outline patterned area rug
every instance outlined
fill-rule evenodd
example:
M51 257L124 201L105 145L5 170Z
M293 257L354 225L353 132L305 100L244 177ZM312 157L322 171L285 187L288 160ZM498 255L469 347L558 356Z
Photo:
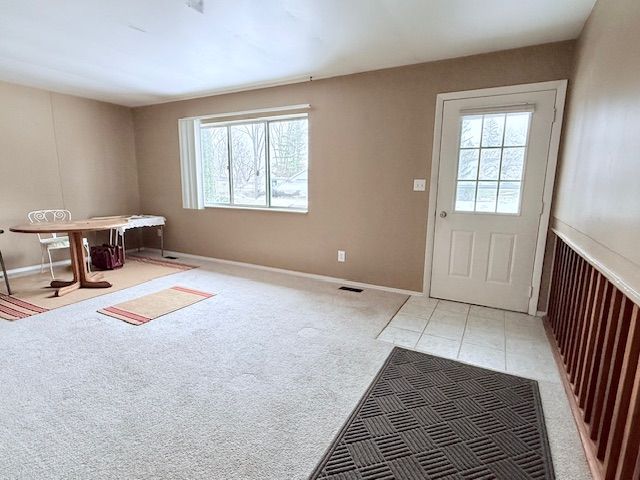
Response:
M48 270L43 273L13 278L11 280L13 295L9 296L0 293L0 319L12 321L22 319L60 307L134 286L156 278L196 268L198 266L157 258L129 255L123 268L101 272L107 281L111 282L113 287L105 289L81 289L61 297L55 297L55 289L48 287L51 280ZM56 275L60 279L72 279L72 272L66 268L56 269Z
M214 294L208 293L179 286L175 286L170 288L113 306L98 310L98 312L124 321L134 325L141 325L159 317L183 308L214 296Z
M369 480L468 479L481 480L554 479L553 469L537 382L530 380L396 347L311 476L309 480Z

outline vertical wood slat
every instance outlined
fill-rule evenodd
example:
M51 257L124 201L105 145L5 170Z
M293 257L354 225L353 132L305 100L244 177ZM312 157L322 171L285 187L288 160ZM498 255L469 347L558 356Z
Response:
M598 458L604 460L610 431L612 418L618 390L621 370L624 358L626 342L629 330L630 310L631 302L624 296L622 296L618 321L615 336L609 373L603 398L602 413L596 441Z
M605 284L606 281L602 275L594 269L592 269L592 277L594 285L592 293L589 300L589 305L587 308L585 322L584 342L580 349L577 364L577 370L574 379L575 390L578 397L579 402L582 402L584 398L584 392L585 372L590 365L591 356L593 351L596 335L596 328L595 323L597 318L597 314L603 299Z
M562 348L564 341L566 328L569 322L568 317L568 311L570 307L571 301L573 284L575 280L575 266L577 262L577 256L567 254L567 259L564 282L565 286L559 313L558 329L556 337L561 356L564 357L564 352Z
M592 472L596 478L608 480L640 479L640 308L608 281L606 277L562 240L556 237L551 279L547 323L550 334L555 340L558 361L564 370L563 380L577 420L582 420L582 439L588 454Z
M573 325L570 331L571 332L567 342L567 372L572 383L575 371L574 357L578 342L581 338L581 332L583 325L583 314L585 307L585 298L591 269L587 261L581 260L581 264L580 277L577 285L576 300L571 321Z
M563 274L565 257L565 244L558 239L556 243L556 248L558 252L558 260L554 266L557 270L556 279L556 283L552 283L551 286L556 285L556 288L551 288L551 295L555 300L553 308L554 316L549 319L554 334L557 330L558 312L561 302L561 295L564 284L564 278Z
M550 284L555 285L559 284L559 276L563 247L564 243L557 241L554 244L554 256L551 275ZM550 290L548 305L548 315L550 320L553 321L556 317L555 313L557 308L558 294L558 288ZM550 327L554 328L553 322Z
M640 331L638 313L638 306L634 305L629 321L629 329L623 354L619 384L616 394L614 407L612 415L612 425L606 447L606 452L604 464L605 468L604 476L605 480L614 479L620 459L624 460L628 452L629 443L626 444L627 450L622 452L621 448L628 421L629 408L632 403L632 395L638 376L637 369L640 356Z
M620 292L616 290L608 314L602 354L596 385L596 389L593 410L593 415L591 423L591 438L597 441L603 414L608 378L611 366L615 341L619 318L620 307L622 303L623 296Z
M560 347L562 356L566 363L566 341L569 334L568 331L572 324L571 314L575 303L576 289L576 285L578 280L581 258L576 255L571 255L571 266L569 272L569 288L568 286L566 305L563 312L565 317L563 320L562 337Z
M607 324L605 319L615 295L615 290L611 284L606 282L605 295L603 303L599 313L599 320L596 335L596 347L593 354L590 368L588 372L588 380L586 384L586 391L584 405L584 418L586 423L591 424L592 420L592 415L596 392L596 385L602 361L602 353Z
M640 374L636 373L635 378L631 394L630 405L622 441L622 445L620 451L620 459L618 463L615 479L625 479L629 478L636 479L640 479L640 438Z
M574 337L577 324L576 320L579 303L580 287L586 262L580 257L578 257L576 262L575 275L571 292L571 296L568 303L567 314L567 321L564 338L561 347L565 361L565 365L568 373L570 374L570 363L569 359L570 355L570 347L571 341Z

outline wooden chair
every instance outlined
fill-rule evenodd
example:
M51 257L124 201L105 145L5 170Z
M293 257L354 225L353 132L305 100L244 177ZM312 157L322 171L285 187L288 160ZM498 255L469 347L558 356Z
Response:
M0 250L0 266L2 270L2 272L8 295L12 295L11 291L4 261L2 256L2 252ZM0 234L4 234L4 230L0 229Z
M52 250L65 249L69 249L69 239L67 235L51 234L38 234L38 238L41 246L41 272L44 271L44 267L45 251L49 259L49 267L52 280L54 277L51 253ZM61 209L50 209L46 210L38 210L30 212L27 216L31 223L54 222L63 222L67 223L71 221L71 214L69 210ZM83 245L87 252L87 267L90 272L90 250L87 238L83 238Z

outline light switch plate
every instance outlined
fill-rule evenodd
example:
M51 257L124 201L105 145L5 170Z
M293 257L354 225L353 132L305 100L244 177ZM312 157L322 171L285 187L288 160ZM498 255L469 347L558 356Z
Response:
M426 189L426 180L424 179L414 179L413 184L413 190L416 191L425 191Z

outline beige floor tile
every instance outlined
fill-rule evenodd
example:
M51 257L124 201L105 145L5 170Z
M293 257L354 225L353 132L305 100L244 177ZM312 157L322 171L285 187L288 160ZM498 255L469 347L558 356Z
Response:
M426 334L438 336L452 340L459 341L462 339L465 327L464 321L452 321L452 317L443 317L435 319L432 317L427 326L424 332Z
M458 358L459 360L479 366L496 370L505 371L506 367L504 351L469 343L463 340Z
M529 322L538 320L539 322L540 318L539 317L531 316L527 314L518 312L509 311L505 311L505 319L510 320L516 322Z
M410 348L414 348L417 342L420 337L420 333L408 330L390 326L387 326L378 337L378 339L396 345Z
M482 306L472 305L470 307L469 314L478 317L487 318L491 319L504 320L505 316L505 311L493 308L486 307Z
M469 305L464 303L450 301L444 300L439 300L437 305L436 310L462 314L467 314L469 310Z
M515 337L508 334L507 333L505 346L507 352L526 354L530 353L534 356L543 355L552 355L551 347L546 338L541 338L529 337L531 338L517 336Z
M463 342L469 343L478 346L486 347L505 352L505 339L504 332L493 330L475 330L467 328L464 333Z
M447 358L456 359L460 346L460 342L440 337L424 334L420 338L416 347L418 350L438 356Z
M438 321L444 323L448 323L454 325L460 325L465 326L467 318L467 313L459 313L439 310L436 308L430 318L430 322L434 321Z
M406 304L415 305L427 308L435 308L439 300L432 298L423 296L413 295L407 300Z
M530 352L526 353L517 353L506 351L506 366L507 372L512 374L526 377L541 381L560 383L560 378L555 361L550 352L547 354Z
M413 304L405 303L401 308L398 313L410 315L418 317L425 319L429 318L434 310L435 306L425 306L417 304Z
M505 330L505 323L503 319L488 318L484 317L479 317L474 315L470 313L467 318L467 327L476 329L500 331L504 334Z
M427 324L428 320L425 318L409 315L401 313L398 313L392 320L389 325L390 326L417 332L422 333Z
M505 328L507 335L514 337L545 339L546 335L542 321L537 317L525 316L528 318L505 318Z

